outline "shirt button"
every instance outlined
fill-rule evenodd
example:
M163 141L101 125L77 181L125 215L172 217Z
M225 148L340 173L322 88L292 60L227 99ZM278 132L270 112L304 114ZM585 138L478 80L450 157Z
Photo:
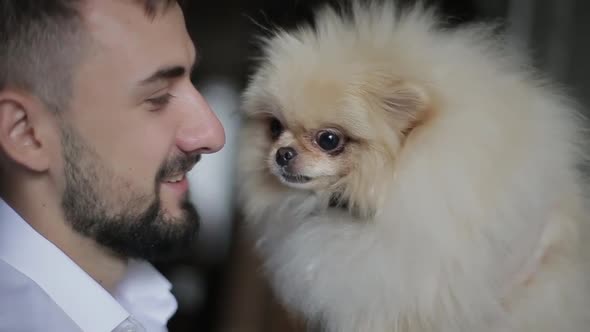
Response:
M130 317L118 326L113 332L146 332L139 322L134 319Z

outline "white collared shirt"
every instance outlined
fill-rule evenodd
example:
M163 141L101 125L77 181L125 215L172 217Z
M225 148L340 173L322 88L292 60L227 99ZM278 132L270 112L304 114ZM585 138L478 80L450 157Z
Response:
M34 332L39 331L82 332L167 332L167 322L177 309L177 303L170 291L171 285L152 265L146 262L133 260L129 262L128 271L112 296L58 248L38 233L9 206L0 199L0 332Z

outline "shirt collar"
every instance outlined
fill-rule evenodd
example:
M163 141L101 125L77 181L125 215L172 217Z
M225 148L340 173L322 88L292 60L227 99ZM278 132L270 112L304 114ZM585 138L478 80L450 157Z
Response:
M85 332L111 332L132 314L147 317L152 321L165 324L176 309L176 302L170 291L171 285L160 273L148 263L135 261L130 262L127 274L119 286L116 297L122 299L120 303L57 247L38 233L0 198L0 258L28 277L42 288L69 317ZM154 305L148 304L145 297L155 300Z
M149 331L161 329L166 326L168 321L177 309L177 304L176 300L170 291L172 287L171 283L158 271L148 262L136 260L130 260L126 275L119 284L114 295L125 308Z

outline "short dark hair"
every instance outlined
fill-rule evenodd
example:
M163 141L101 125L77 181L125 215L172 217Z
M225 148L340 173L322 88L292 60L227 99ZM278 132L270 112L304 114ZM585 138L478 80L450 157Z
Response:
M25 91L38 97L49 109L58 110L67 107L72 88L72 75L73 69L80 60L86 41L80 9L85 0L0 0L0 91L10 87ZM153 17L158 10L172 6L177 0L132 0L143 5L146 15Z

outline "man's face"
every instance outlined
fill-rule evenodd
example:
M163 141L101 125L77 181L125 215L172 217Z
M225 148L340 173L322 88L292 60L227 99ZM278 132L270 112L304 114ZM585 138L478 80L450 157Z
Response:
M142 7L133 1L102 0L90 2L83 10L86 24L92 38L87 54L75 75L72 100L69 108L61 114L62 154L63 158L59 166L63 179L59 182L63 195L63 207L66 218L76 230L123 256L151 258L167 254L188 241L196 230L198 220L197 213L188 200L188 184L185 176L202 154L218 151L224 144L223 128L202 97L190 82L190 72L195 62L195 49L185 27L181 10L177 5L152 19L145 15Z

